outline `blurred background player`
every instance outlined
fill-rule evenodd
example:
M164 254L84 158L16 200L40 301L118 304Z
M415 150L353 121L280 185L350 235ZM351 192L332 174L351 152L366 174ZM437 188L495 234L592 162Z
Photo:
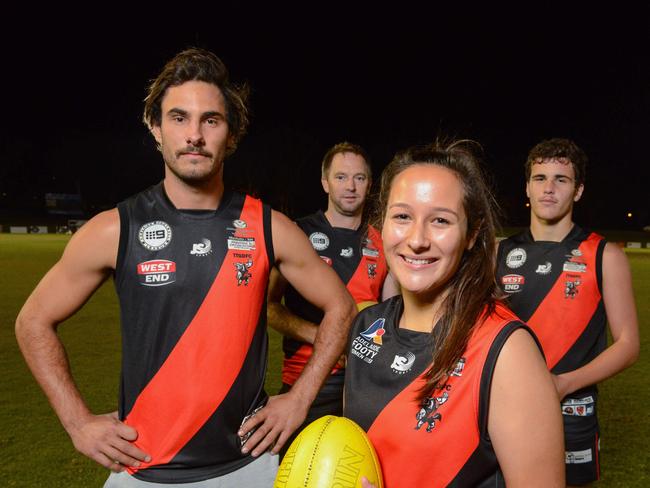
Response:
M530 201L531 217L530 228L501 242L498 251L498 280L503 290L509 294L509 304L514 312L534 330L542 345L561 402L566 444L566 476L568 485L582 485L599 479L599 429L597 417L597 383L618 373L635 362L639 352L638 324L628 263L624 252L617 246L606 242L601 236L581 228L573 222L573 206L583 195L587 156L575 143L567 139L556 138L541 142L530 151L525 165L526 193ZM606 321L608 321L613 343L607 348Z
M360 308L381 300L382 291L390 296L396 293L389 279L384 286L387 270L380 234L372 227L365 224L364 211L372 180L369 158L364 149L354 144L343 142L331 147L324 157L321 170L323 190L328 194L328 206L325 212L321 211L297 220L297 224L309 238L313 247L323 260L337 273ZM286 282L282 275L275 269L271 272L268 307L268 317L269 325L284 334L283 342L284 358L282 374L283 385L281 392L289 391L309 359L322 315L322 311ZM339 364L332 372L311 407L304 425L324 415L342 415L343 364ZM284 305L280 302L284 295Z

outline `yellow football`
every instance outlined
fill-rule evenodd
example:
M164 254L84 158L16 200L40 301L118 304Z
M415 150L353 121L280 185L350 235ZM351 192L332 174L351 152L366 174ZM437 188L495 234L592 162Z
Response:
M379 302L373 301L365 301L357 303L357 307L358 311L361 311L366 308L373 305L375 305Z
M280 466L274 484L274 488L321 488L344 487L354 488L361 487L361 477L364 476L378 488L383 488L381 469L375 450L363 429L350 419L329 415L320 418L308 425L291 444Z

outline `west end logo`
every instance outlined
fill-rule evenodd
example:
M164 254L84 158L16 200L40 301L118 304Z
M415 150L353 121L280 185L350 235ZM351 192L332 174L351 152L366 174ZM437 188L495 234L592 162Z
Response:
M157 287L167 285L176 282L176 263L168 260L151 260L137 264L137 272L140 284L147 286Z
M138 235L139 241L143 247L151 251L157 251L166 247L171 242L172 236L172 231L170 226L164 221L154 221L144 224L139 230Z

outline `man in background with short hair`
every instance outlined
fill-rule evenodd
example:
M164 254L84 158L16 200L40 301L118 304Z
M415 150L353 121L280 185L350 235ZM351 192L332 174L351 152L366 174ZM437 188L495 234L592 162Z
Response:
M313 247L320 256L340 277L360 309L381 300L382 294L390 296L396 293L392 280L385 280L388 273L380 233L364 221L364 211L372 180L371 169L368 156L364 148L344 141L330 148L324 157L321 168L321 181L328 198L327 209L297 220L298 225L308 237ZM312 353L314 341L322 315L320 308L301 295L295 288L287 284L281 273L274 269L271 274L269 291L268 312L269 325L284 334L283 342L284 358L282 374L283 385L281 392L291 391ZM332 371L311 407L303 427L312 421L324 415L342 415L342 399L344 368L341 361ZM292 439L300 432L298 428ZM290 446L287 442L284 451Z
M497 278L502 288L509 296L509 304L513 311L532 328L540 341L557 389L564 421L567 482L568 486L588 484L600 477L599 455L600 436L597 414L598 383L618 373L635 362L639 352L639 333L629 267L625 254L618 246L605 242L602 236L581 228L573 222L573 206L583 195L587 156L572 140L556 138L541 142L530 151L526 164L526 193L530 201L531 217L530 228L499 243ZM607 348L607 321L613 341Z

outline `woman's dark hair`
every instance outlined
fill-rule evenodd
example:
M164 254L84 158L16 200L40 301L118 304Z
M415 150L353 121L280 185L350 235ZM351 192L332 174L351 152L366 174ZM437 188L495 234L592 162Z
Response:
M496 202L489 188L475 152L479 145L469 139L449 142L437 141L430 145L413 147L397 154L383 171L375 221L377 227L382 229L392 185L396 177L408 168L418 165L434 165L450 169L461 182L464 192L463 205L467 220L467 239L475 238L474 245L464 252L457 270L445 287L440 318L432 335L433 345L432 365L426 374L427 383L420 392L421 399L431 396L436 389L442 388L461 357L473 332L495 308L495 302L502 296L495 279L496 229Z

